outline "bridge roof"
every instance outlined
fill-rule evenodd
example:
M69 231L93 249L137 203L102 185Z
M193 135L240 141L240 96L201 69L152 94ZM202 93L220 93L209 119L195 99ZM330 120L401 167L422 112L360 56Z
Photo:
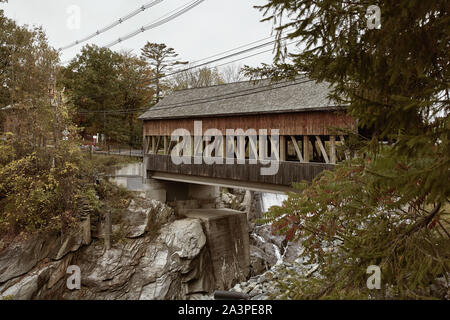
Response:
M303 77L292 81L282 81L274 83L267 79L256 82L246 81L214 86L180 90L172 93L138 118L142 120L204 117L211 117L241 115L246 114L277 113L311 111L329 111L337 109L337 105L327 97L331 90L328 83L318 83Z

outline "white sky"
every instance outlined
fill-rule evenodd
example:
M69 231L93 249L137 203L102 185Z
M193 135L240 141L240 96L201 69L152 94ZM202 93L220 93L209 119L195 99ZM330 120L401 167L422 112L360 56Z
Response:
M254 8L254 5L265 4L267 0L207 0L192 10L160 27L142 33L126 41L111 48L116 51L132 49L134 53L138 54L147 41L160 43L164 43L173 48L180 54L179 59L194 61L270 36L272 28L271 23L259 21L263 18L262 12ZM50 44L56 48L60 48L86 36L115 21L151 0L9 0L8 4L0 4L0 8L4 9L6 15L20 24L41 25L47 34ZM161 3L147 10L109 31L89 41L100 46L105 45L143 26L149 24L170 11L190 1L188 0L166 0ZM72 5L77 5L81 10L80 30L71 30L68 26L69 15L66 10ZM272 53L268 52L239 62L239 63L255 66L263 62L272 63ZM66 61L74 57L80 51L82 44L63 52L61 61ZM271 47L249 52L247 55L272 48Z

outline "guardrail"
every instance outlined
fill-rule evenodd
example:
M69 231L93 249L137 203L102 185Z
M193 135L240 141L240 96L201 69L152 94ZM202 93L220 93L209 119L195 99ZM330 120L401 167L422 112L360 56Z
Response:
M286 161L278 161L279 167L277 173L273 175L261 175L261 168L270 166L259 163L253 164L247 159L244 164L238 164L235 160L233 164L195 164L194 157L186 157L191 159L190 164L174 164L170 155L158 155L146 154L144 159L148 171L187 175L193 176L236 180L286 186L292 186L292 183L298 182L304 180L311 181L324 170L333 170L334 165L321 163L305 163Z

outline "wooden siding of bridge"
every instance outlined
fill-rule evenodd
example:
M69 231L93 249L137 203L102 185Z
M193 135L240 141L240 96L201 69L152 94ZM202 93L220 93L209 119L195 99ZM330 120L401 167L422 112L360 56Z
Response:
M184 175L241 181L279 185L291 187L293 183L299 182L303 180L311 181L324 170L332 170L335 165L319 163L304 163L280 161L278 173L274 175L261 175L261 168L270 166L269 165L255 164L249 164L248 160L243 164L215 164L211 165L203 164L193 164L193 158L190 164L183 164L177 165L172 162L171 156L167 155L145 155L147 172L160 172Z
M270 135L270 129L280 129L279 135L328 135L332 134L328 128L346 128L356 130L356 123L354 119L342 113L325 111L310 111L306 112L261 114L217 117L205 117L182 119L144 120L143 136L170 136L174 130L181 128L186 129L193 133L194 127L194 121L202 121L203 131L213 128L221 130L225 134L226 129L241 129L245 130L250 129L267 129Z

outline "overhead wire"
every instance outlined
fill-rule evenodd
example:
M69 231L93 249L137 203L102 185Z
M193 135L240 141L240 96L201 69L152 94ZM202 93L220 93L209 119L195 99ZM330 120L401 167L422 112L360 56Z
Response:
M227 59L244 53L252 51L259 48L264 47L270 44L275 42L277 40L274 40L267 43L258 46L252 47L242 51L217 59L204 63L197 65L184 69L175 70L175 71L169 74L149 79L146 82L150 83L156 80L167 77L194 69L211 64L212 63ZM210 67L208 68L211 69L215 68L239 61L261 54L271 51L273 50L271 49L263 51L254 54L237 59L218 65ZM245 45L226 51L227 52L234 51L239 48L245 47L247 45ZM96 98L104 96L103 94L98 96L90 96L90 98ZM298 41L292 41L286 45L290 45ZM253 43L257 42L261 42L263 39L257 41L251 42ZM220 53L216 55L220 55L224 53ZM201 59L204 60L206 59Z
M66 50L77 45L85 42L103 33L108 31L117 26L139 14L152 7L164 1L165 0L155 0L150 2L143 5L137 9L122 17L107 26L97 30L97 31L92 34L74 42L70 44L60 48L61 51Z
M122 37L121 37L114 41L104 46L104 47L109 48L117 44L130 39L143 32L153 29L166 23L178 17L191 10L206 0L196 0L187 5L187 7L183 8L166 18L162 19L160 17L160 20L148 25L142 27Z
M149 25L142 27L134 32L127 35L107 45L106 47L110 47L116 44L129 39L140 33L154 28L170 21L192 9L205 0L195 0L173 10L160 18L155 22ZM148 80L152 81L172 76L176 74L184 72L237 56L269 45L274 43L278 40L273 40L263 44L246 49L220 58L183 69L177 70L168 74ZM157 1L150 2L122 18L118 21L75 43L72 46L88 40L99 34L107 31L126 20L130 19L142 11L155 5L163 1L164 0L155 0ZM120 114L125 113L134 113L148 110L148 108L143 109L121 110L111 110L81 111L77 112L80 114L95 113L109 114L112 113ZM213 99L228 96L224 99L234 98L233 94L244 92L254 89L247 89L245 90L239 91L213 97L202 99L198 102L199 99L195 99L187 102L197 104L218 101ZM195 61L194 63L196 63L228 53L268 39L273 38L273 36L258 40L218 54ZM222 64L211 67L209 68L215 68L261 54L273 50L270 49ZM249 94L253 94L269 90L250 92ZM286 86L296 85L300 83L292 83ZM283 87L271 88L268 90L283 88ZM173 106L174 108L182 106L186 104ZM178 11L166 18L163 18L176 11ZM259 89L265 87L265 86L257 88ZM287 39L285 37L280 40ZM164 108L170 107L166 105ZM293 44L292 42L287 45Z
M228 59L238 55L246 53L252 51L256 49L262 48L271 44L275 44L274 43L279 40L274 40L267 42L260 45L249 48L232 54L203 63L197 65L182 69L179 69L167 74L157 77L148 80L148 82L152 82L160 79L165 78L184 72L201 67L208 65L212 63L218 62L222 60ZM283 40L287 38L288 37L285 37L280 40Z
M208 69L212 69L216 68L233 63L247 59L258 55L272 51L273 51L273 49L269 49L269 50L260 51L260 52L253 54L237 59L224 63L217 65L209 67L208 68ZM297 42L298 41L294 41L287 44L285 45L288 46Z

